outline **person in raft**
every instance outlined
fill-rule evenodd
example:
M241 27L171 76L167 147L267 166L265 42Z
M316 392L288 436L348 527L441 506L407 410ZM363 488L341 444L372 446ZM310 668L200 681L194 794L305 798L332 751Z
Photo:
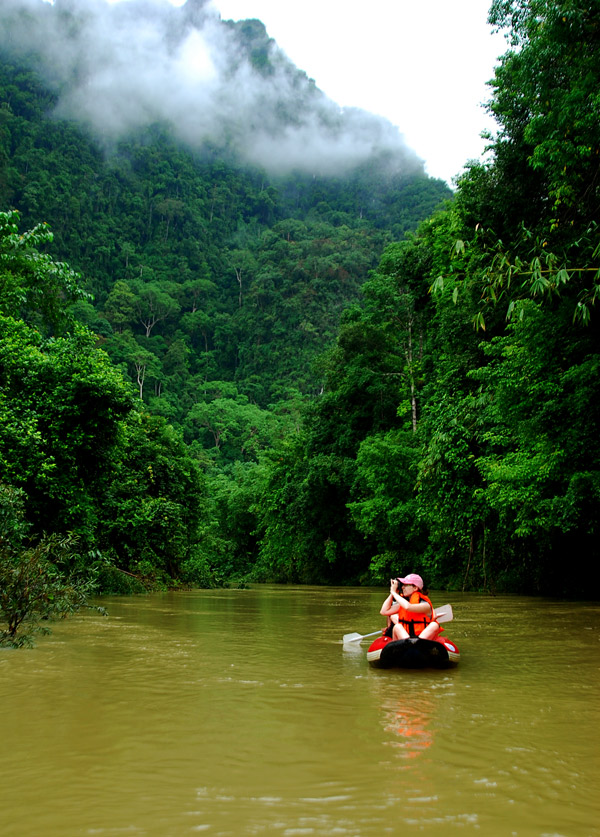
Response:
M422 578L414 572L403 578L391 579L390 586L390 594L383 603L380 613L388 618L388 627L384 633L396 640L406 639L410 637L418 637L422 639L434 639L440 631L440 626L434 618L434 609L431 601L423 591L424 586Z

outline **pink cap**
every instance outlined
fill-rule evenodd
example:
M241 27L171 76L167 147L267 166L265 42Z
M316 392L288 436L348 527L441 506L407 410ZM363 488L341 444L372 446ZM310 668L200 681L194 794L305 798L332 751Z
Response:
M406 577L397 579L404 584L414 585L420 589L424 586L422 578L418 574L410 573Z

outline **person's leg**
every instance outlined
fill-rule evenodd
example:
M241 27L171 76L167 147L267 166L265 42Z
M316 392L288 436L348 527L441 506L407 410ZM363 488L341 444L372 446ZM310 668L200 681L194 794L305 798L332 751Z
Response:
M402 625L398 623L394 626L392 639L396 640L405 639L409 638L409 634Z
M428 639L432 640L436 638L441 629L439 624L435 621L430 622L419 635L419 638L424 639Z

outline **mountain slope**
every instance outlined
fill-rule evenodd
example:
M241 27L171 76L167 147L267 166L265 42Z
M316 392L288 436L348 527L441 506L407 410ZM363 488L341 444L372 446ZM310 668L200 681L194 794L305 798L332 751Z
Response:
M183 428L189 440L211 447L215 434L191 417L197 406L227 393L236 403L246 400L262 408L321 388L312 360L334 339L342 309L357 299L359 290L388 242L401 237L451 194L444 183L425 177L422 165L390 124L365 112L343 112L280 52L259 21L221 22L199 1L177 9L161 3L104 4L13 0L3 9L0 78L0 206L20 210L25 227L48 221L54 233L53 254L81 272L95 303L78 303L77 316L91 327L149 407ZM185 59L192 46L204 48L210 72ZM117 49L128 34L127 58ZM168 95L178 81L177 104Z

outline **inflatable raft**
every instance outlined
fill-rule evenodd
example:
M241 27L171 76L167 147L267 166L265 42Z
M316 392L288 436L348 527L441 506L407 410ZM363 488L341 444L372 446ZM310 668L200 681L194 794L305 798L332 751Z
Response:
M374 640L367 652L367 660L375 668L392 668L396 667L412 669L431 668L447 668L456 665L460 658L460 652L456 644L447 638L439 636L434 640L411 638L400 640L394 640L386 636L381 636Z

